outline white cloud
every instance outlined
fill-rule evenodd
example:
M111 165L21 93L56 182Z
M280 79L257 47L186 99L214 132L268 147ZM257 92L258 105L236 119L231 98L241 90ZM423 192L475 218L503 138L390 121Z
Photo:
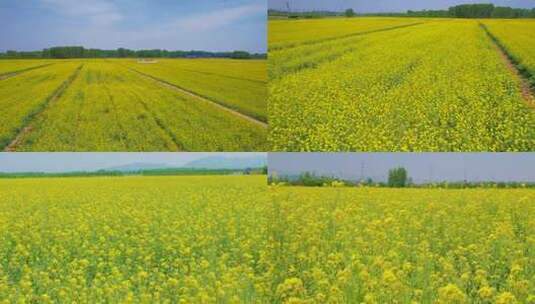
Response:
M72 17L85 18L89 20L92 24L96 26L100 25L105 26L114 23L123 19L123 17L119 12L115 5L107 0L94 0L87 2L68 0L41 0L43 4L49 7L49 8L66 16Z
M190 16L176 21L171 24L171 27L177 28L186 31L203 31L215 29L228 25L236 21L254 14L267 11L265 5L245 5L238 7L225 9L207 13Z

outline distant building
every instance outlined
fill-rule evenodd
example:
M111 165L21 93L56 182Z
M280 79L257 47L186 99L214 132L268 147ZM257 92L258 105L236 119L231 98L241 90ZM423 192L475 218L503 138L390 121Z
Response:
M146 64L153 64L158 63L158 61L154 59L143 58L139 58L137 62L139 63Z

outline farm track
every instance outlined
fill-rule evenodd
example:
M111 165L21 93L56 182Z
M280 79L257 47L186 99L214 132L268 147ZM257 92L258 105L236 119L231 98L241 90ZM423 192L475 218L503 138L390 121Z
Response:
M535 89L531 87L528 81L529 75L527 71L523 73L518 67L518 62L511 56L503 45L488 29L483 23L479 23L479 25L490 39L493 45L512 74L519 80L520 84L521 95L527 104L530 108L535 109Z
M41 68L49 66L55 64L53 63L47 63L49 64L45 64L37 66L31 67L8 73L0 75L0 81L3 80L19 75L25 72Z
M316 40L305 41L298 43L293 43L286 46L277 47L268 49L270 51L277 51L290 49L301 46L308 45L312 45L330 41L333 41L350 37L359 36L380 32L388 31L393 30L419 25L425 22L417 22L408 24L395 26L372 30L354 33L333 37Z
M170 89L195 98L195 99L212 104L218 108L241 118L249 121L266 128L268 127L267 123L266 123L255 118L239 112L220 103L211 99L209 99L194 92L185 89L161 79L157 78L153 76L136 70L132 68L126 67L130 70L154 81L165 87Z
M25 136L32 131L32 122L42 113L47 109L49 105L60 98L66 90L78 76L84 65L85 64L81 64L50 96L46 98L44 102L40 105L31 113L24 119L24 123L20 130L13 140L4 148L4 152L15 152L17 148L22 142Z

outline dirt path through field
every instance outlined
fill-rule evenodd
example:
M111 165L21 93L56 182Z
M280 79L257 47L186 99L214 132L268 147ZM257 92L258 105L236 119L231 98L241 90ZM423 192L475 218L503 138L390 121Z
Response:
M519 71L514 63L511 58L503 48L497 41L497 38L494 37L486 27L486 26L480 23L480 26L485 32L490 39L493 45L506 65L508 69L519 81L521 94L528 106L535 109L535 96L532 90L528 81Z
M10 78L16 76L25 72L41 68L49 66L55 64L53 63L48 63L50 64L46 64L32 67L4 74L0 75L0 80L2 80Z
M42 113L48 108L50 104L59 99L65 91L72 83L78 76L80 72L83 67L83 63L77 67L75 71L70 75L68 79L63 82L41 105L39 105L37 109L27 117L25 125L22 128L12 141L5 147L4 152L15 152L17 148L23 141L25 137L32 131L33 127L32 123L35 119L38 116Z
M158 83L163 86L186 95L193 97L198 100L209 103L213 105L222 110L226 111L239 117L249 121L266 128L268 127L267 123L261 121L257 119L239 112L216 102L201 96L195 93L182 88L155 77L136 70L131 68L127 68L130 70L140 75L150 79Z

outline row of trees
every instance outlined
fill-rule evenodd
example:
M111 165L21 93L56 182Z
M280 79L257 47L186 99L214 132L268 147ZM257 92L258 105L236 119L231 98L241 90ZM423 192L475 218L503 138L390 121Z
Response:
M409 10L405 13L382 13L360 14L363 16L386 16L399 17L403 16L418 17L431 17L454 18L535 18L535 8L531 9L526 9L498 6L491 4L464 4L451 7L447 10L423 10L419 11ZM273 10L268 10L268 15L274 17L301 18L316 18L337 16L354 17L358 15L351 7L343 12L320 11L298 12L292 12Z
M269 183L282 183L295 186L318 187L327 186L331 185L335 182L340 182L346 186L361 186L380 187L403 188L407 187L414 188L449 188L453 189L476 188L535 188L535 183L513 182L503 182L483 181L479 182L461 181L452 182L444 181L440 182L418 183L414 183L410 177L406 169L402 167L390 169L388 173L388 178L386 182L380 181L375 181L369 178L359 181L342 180L334 177L317 175L311 172L305 172L297 176L286 176L280 177L272 175L269 176Z
M170 51L157 49L151 50L133 50L122 48L115 50L87 49L80 46L62 46L49 48L39 51L22 52L16 51L8 51L5 53L0 53L0 58L8 59L29 58L53 58L57 59L78 58L222 58L245 59L265 59L267 54L254 54L244 51L223 52L191 51Z
M85 171L54 173L32 172L10 173L6 173L0 172L0 179L7 178L24 178L47 177L73 177L96 176L128 176L133 175L156 176L178 176L201 175L233 175L237 174L250 175L262 175L267 174L267 170L266 166L261 168L231 169L206 169L184 168L172 168L154 169L130 171L117 171L111 170Z
M447 10L439 10L407 11L407 16L422 17L444 17L467 18L535 18L535 8L531 9L524 9L507 7L495 6L492 4L464 4L451 7Z

